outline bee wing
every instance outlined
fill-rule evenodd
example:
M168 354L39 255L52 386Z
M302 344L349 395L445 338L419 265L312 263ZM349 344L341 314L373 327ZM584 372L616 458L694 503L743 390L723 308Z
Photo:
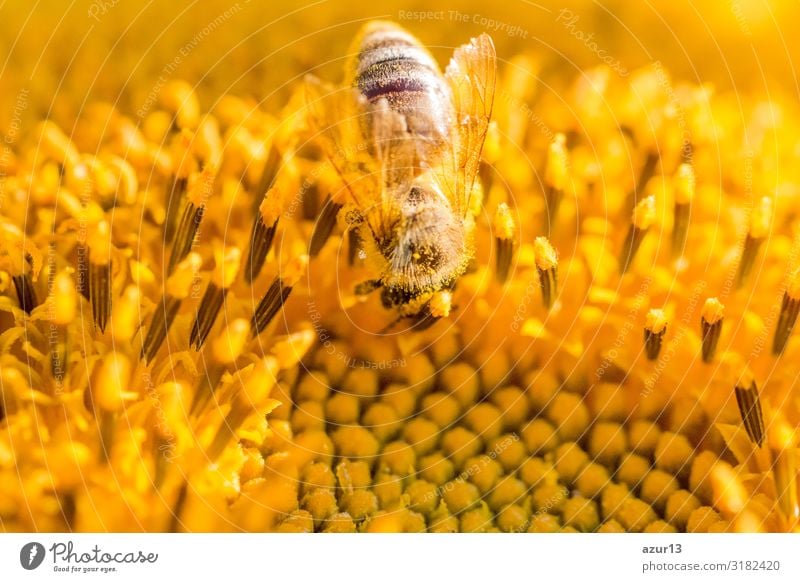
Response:
M357 206L362 208L370 206L370 193L374 191L375 184L371 184L373 176L368 172L364 172L365 152L364 141L359 123L360 108L359 95L354 91L347 89L338 89L322 82L314 76L307 75L304 84L306 103L306 118L313 137L319 144L328 161L344 183L345 189Z
M417 142L408 131L407 122L405 117L392 109L386 99L380 99L372 108L370 118L372 126L372 137L377 165L375 169L380 174L380 182L383 191L381 198L382 207L391 209L396 202L392 196L397 190L398 185L410 183L414 176L417 159Z
M346 202L351 202L364 218L373 235L377 239L387 221L384 210L387 172L392 172L393 149L394 144L389 135L397 123L405 121L396 119L387 105L370 106L363 95L351 88L334 88L311 76L306 76L305 83L308 125L322 148L327 159L342 181L349 198ZM378 161L372 157L373 152L378 156Z
M469 208L469 201L479 167L481 154L493 107L496 73L496 57L494 45L490 36L485 33L457 49L445 71L445 77L451 90L456 119L452 148L452 167L443 168L441 174L448 171L452 177L442 177L443 184L454 198L454 209L464 216Z

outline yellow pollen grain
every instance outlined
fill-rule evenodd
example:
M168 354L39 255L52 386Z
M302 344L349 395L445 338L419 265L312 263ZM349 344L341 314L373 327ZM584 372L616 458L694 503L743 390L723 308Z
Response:
M558 261L557 252L546 237L536 237L534 244L534 254L536 266L544 272L557 267Z
M291 412L291 423L293 428L298 432L302 432L306 430L324 430L325 426L325 414L321 403L317 401L304 401L296 404L296 408Z
M656 201L654 195L650 195L639 202L634 209L632 219L632 224L638 229L644 231L648 230L651 227L655 220L656 214L656 209L655 205Z
M434 294L429 303L429 308L431 316L441 318L448 317L452 308L452 294L448 291L441 291Z
M685 436L681 434L668 432L664 432L659 439L654 455L655 464L659 468L673 475L686 475L690 472L692 458L694 454L694 448Z
M722 319L724 315L724 306L715 296L710 298L706 299L701 311L701 316L706 323L713 325Z
M577 439L581 437L590 423L590 415L588 409L585 404L579 396L571 393L562 392L555 395L548 407L546 413L546 418L556 426L559 435L565 439Z
M650 310L647 314L644 328L654 334L659 334L665 330L667 325L667 319L663 310L656 308Z

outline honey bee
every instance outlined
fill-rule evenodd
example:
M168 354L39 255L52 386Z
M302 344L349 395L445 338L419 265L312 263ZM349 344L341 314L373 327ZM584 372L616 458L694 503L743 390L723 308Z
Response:
M474 207L480 196L476 177L493 105L497 58L492 40L486 33L457 48L443 75L432 55L414 36L392 22L374 21L365 25L354 41L347 64L344 85L335 89L310 76L305 83L309 125L344 186L330 198L352 241L360 243L360 255L377 276L357 286L357 295L380 289L383 306L399 311L399 318L414 318L417 324L430 323L450 312L450 292L474 255ZM322 246L312 238L311 255ZM317 228L325 238L333 226Z

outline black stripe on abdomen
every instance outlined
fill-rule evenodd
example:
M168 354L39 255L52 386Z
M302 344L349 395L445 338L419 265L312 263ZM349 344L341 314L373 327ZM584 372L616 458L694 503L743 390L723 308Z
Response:
M435 73L429 67L424 64L406 57L395 57L375 63L358 76L357 81L359 90L372 102L392 94L407 92L425 92L432 88L437 78Z

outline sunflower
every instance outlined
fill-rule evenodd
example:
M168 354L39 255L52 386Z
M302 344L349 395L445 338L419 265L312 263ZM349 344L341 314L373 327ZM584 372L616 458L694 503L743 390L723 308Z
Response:
M549 67L537 52L523 49L515 56L503 55L480 175L481 205L475 209L476 255L427 330L404 330L376 296L355 292L369 272L341 209L340 186L307 126L299 83L289 84L280 102L261 102L235 89L212 95L195 77L160 79L140 108L101 100L81 107L72 126L44 116L4 153L0 165L0 523L4 531L555 532L800 532L798 454L800 343L793 332L800 306L800 240L796 226L800 112L790 100L674 79L659 60L631 70L595 63L572 75ZM213 21L222 40L240 8ZM59 111L74 111L78 93L60 97Z

